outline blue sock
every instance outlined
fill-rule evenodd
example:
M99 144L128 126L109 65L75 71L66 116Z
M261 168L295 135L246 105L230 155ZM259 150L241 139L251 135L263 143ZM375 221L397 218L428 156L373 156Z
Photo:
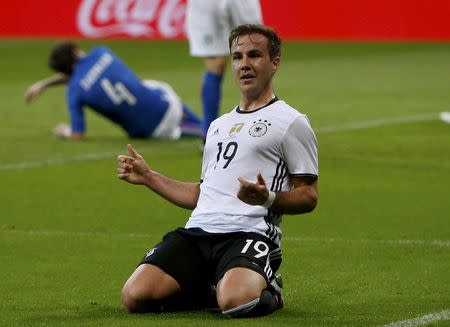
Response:
M210 123L217 118L219 114L221 95L221 87L223 75L218 75L209 71L206 71L203 77L203 83L201 93L202 107L204 119L204 124L203 129L205 137L207 132Z
M202 137L203 135L203 122L187 105L183 104L183 116L182 121L180 126L182 131L182 136L198 136Z

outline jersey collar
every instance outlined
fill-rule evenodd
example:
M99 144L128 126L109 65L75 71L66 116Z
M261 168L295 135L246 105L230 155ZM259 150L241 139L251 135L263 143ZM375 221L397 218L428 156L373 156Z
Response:
M236 108L236 112L244 114L253 113L262 109L274 103L280 99L276 96L275 97L271 99L268 103L261 107L253 110L251 111L244 111L240 109L239 104Z

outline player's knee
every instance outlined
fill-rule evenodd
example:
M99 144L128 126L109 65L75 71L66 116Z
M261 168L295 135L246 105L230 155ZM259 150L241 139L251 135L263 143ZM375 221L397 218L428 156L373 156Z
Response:
M122 291L121 298L122 305L126 310L127 312L131 313L136 312L136 300L127 292Z
M227 311L240 306L240 305L244 304L249 301L245 301L239 294L226 294L228 295L223 295L219 297L218 298L218 302L219 308L223 311Z
M123 306L129 313L133 313L148 312L154 311L153 304L154 302L158 302L152 294L148 292L145 292L135 285L131 284L126 284L122 290L121 297L121 301Z
M121 301L123 306L127 311L129 313L139 313L158 312L162 311L161 301L153 298L147 294L145 295L135 289L131 288L123 288L121 295Z
M276 308L276 304L274 300L273 294L267 290L264 290L259 297L245 303L237 302L234 303L228 307L221 307L223 315L234 318L255 317L267 315L273 312Z
M129 313L133 313L138 312L139 302L142 300L139 295L133 288L127 287L125 286L122 291L121 296L121 301L123 306Z
M241 317L246 317L253 309L258 303L260 299L258 298L249 302L228 308L226 308L222 309L222 313L224 316L236 318Z
M171 277L165 273L158 267L151 265L140 265L127 281L122 289L121 300L124 307L128 312L153 312L161 310L161 302L171 296L179 292L180 288L177 282Z
M219 291L217 294L217 299L219 307L224 313L230 310L235 309L252 302L260 297L260 293L256 290L247 289L240 292L234 291Z

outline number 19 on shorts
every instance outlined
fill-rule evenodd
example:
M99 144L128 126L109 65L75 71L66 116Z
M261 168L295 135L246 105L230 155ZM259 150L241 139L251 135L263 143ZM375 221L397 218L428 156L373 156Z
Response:
M262 241L257 241L250 239L246 239L246 243L241 252L243 254L248 252L249 251L254 252L252 251L256 252L255 254L251 253L253 254L255 258L259 258L263 257L267 255L269 251L269 246L265 243Z

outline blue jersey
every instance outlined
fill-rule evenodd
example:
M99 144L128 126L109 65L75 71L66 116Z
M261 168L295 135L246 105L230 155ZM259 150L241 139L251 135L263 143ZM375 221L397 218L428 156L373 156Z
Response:
M96 47L77 61L67 88L67 99L71 122L72 132L85 132L86 126L83 108L88 106L98 113L119 125L127 132L129 137L149 137L161 121L169 106L168 102L164 96L166 92L162 89L146 87L138 77L116 56L107 47Z

